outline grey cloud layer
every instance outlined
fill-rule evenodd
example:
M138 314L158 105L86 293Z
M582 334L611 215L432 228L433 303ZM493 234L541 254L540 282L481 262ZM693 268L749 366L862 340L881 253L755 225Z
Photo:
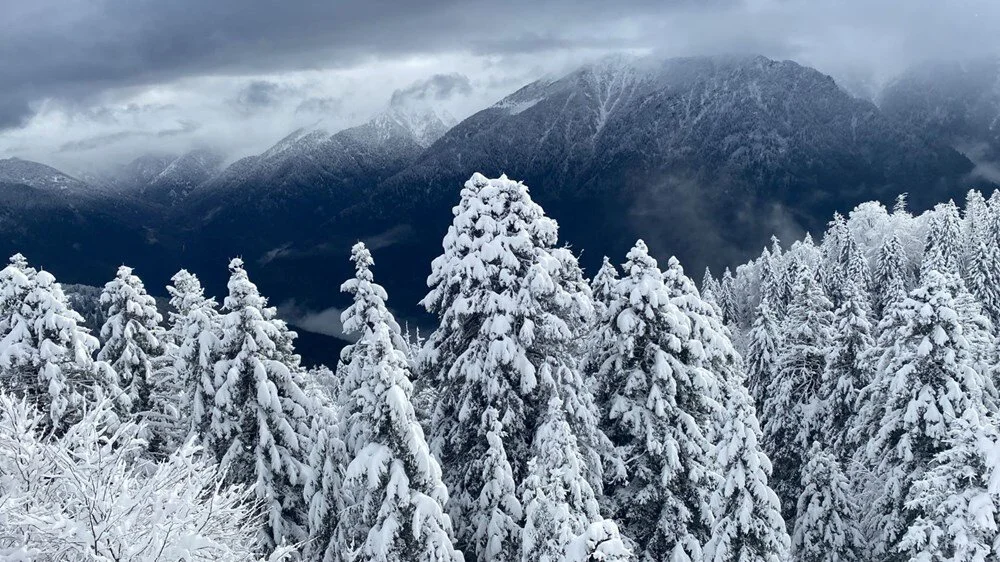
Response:
M516 89L526 79L554 69L554 58L570 63L588 54L625 49L655 50L667 55L743 51L796 60L853 81L876 83L913 60L1000 52L996 26L1000 21L1000 3L990 0L937 1L933 0L618 0L509 0L505 2L474 0L290 0L282 3L271 0L0 0L0 142L5 131L16 131L56 104L72 108L71 116L45 128L78 126L84 120L100 124L109 95L118 106L130 103L129 96L167 85L182 105L186 86L194 97L217 97L225 108L195 110L182 106L167 118L171 124L183 120L199 125L163 126L147 131L148 123L130 124L125 111L115 110L116 128L77 132L52 145L52 150L88 150L127 138L176 138L190 132L229 131L233 112L248 118L262 114L353 114L371 109L354 107L344 91L300 90L280 78L290 73L327 69L373 68L368 80L386 86L385 97L401 84L377 73L387 62L412 57L473 58L483 72L470 83L468 65L460 71L446 65L426 70L429 80L401 90L396 101L465 95L473 88ZM277 135L286 124L277 122L267 136ZM5 146L32 143L24 137Z

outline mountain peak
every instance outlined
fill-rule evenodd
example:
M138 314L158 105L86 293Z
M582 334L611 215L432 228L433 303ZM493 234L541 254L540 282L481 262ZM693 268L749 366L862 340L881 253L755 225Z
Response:
M0 160L0 182L20 184L39 189L63 191L85 191L91 189L90 185L76 178L44 164L15 157Z

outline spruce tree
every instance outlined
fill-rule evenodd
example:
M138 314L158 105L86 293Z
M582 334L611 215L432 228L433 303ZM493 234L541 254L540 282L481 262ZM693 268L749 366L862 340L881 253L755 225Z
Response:
M106 363L92 359L100 343L81 326L83 319L69 307L61 287L48 271L34 271L22 259L13 261L2 273L9 325L0 344L0 378L4 387L16 395L26 397L43 413L46 429L60 433L81 418L85 410L103 399L108 399L114 404L119 415L124 415L129 405L128 397L119 387L116 372Z
M727 325L735 325L738 319L736 298L734 286L735 282L728 266L724 271L722 279L720 282L718 294L716 296L717 304L722 312L723 318Z
M800 492L800 477L803 457L818 425L820 408L819 385L826 367L827 356L832 338L831 328L833 319L831 304L807 266L798 262L795 288L782 329L783 348L779 352L777 373L768 386L763 408L765 448L774 465L772 486L780 498L787 521L794 517L794 506Z
M692 321L674 303L655 260L649 254L646 246L640 239L628 254L625 269L603 323L595 351L603 383L601 404L605 404L604 421L607 432L627 460L629 481L610 488L608 498L615 519L623 523L626 534L636 543L641 557L651 560L701 558L701 547L710 538L712 514L708 493L718 482L706 432L717 419L719 405L712 400L718 391L713 375L700 366L684 362L692 337Z
M772 236L770 254L771 270L774 276L776 291L775 299L771 304L776 314L783 315L790 300L792 288L792 282L786 262L786 259L781 247L780 241L776 236Z
M780 276L774 269L774 261L770 252L766 247L757 261L759 267L760 301L766 300L771 303L779 302L781 298L781 280Z
M878 262L872 279L872 295L873 315L877 318L882 318L891 304L900 301L905 297L907 292L908 268L905 255L898 235L892 231L879 250Z
M170 316L170 337L177 347L174 357L174 368L185 391L185 399L182 403L182 419L187 419L189 432L211 441L211 419L214 406L215 390L214 371L220 349L221 321L215 300L206 296L198 278L185 270L181 270L171 278L172 285L167 287L173 311Z
M996 236L990 235L995 231L1000 231L997 219L986 213L981 220L991 223L989 227L984 226L975 230L971 234L974 238L968 241L970 254L967 265L967 285L969 290L978 300L982 307L983 311L990 319L995 326L1000 322L1000 242Z
M772 469L770 461L761 448L761 432L754 407L743 385L741 376L726 381L726 423L722 428L716 450L716 459L724 481L712 491L712 504L715 520L710 539L706 547L704 561L709 562L741 562L751 560L766 562L781 562L787 559L789 540L778 497L768 484Z
M487 408L481 421L484 427L490 428L487 434L488 448L484 459L482 480L484 484L478 499L478 509L476 513L474 541L475 551L483 562L500 562L517 560L521 555L521 543L523 511L503 442L502 426L498 419L498 412L493 408Z
M285 541L293 543L306 539L304 493L305 482L311 477L306 460L310 446L308 421L313 409L311 402L303 390L302 371L292 343L295 336L282 321L276 318L276 312L249 279L241 258L230 261L229 293L224 303L218 359L214 371L214 401L207 444L225 468L228 481L251 486L266 511L266 521L261 533L262 543L270 550Z
M990 560L1000 557L997 522L1000 517L1000 488L997 483L1000 472L1000 433L995 419L987 418L985 413L970 410L954 424L945 448L935 456L929 469L913 485L907 505L918 514L899 544L899 550L909 555L910 560L921 562L943 561L968 562Z
M808 454L808 461L803 468L802 479L802 492L798 499L793 539L793 558L798 562L848 562L864 560L862 541L855 518L856 508L853 502L851 485L834 455L824 450L818 443L814 443Z
M0 271L0 341L8 335L11 329L14 315L18 312L31 285L30 281L34 279L37 270L29 266L27 259L19 253L10 257L8 266Z
M774 314L769 300L763 300L758 307L755 321L749 334L746 355L746 365L747 373L746 378L748 391L758 409L762 408L767 396L767 389L776 376L778 367L778 355L783 345L780 325Z
M979 241L983 236L990 220L990 211L986 201L981 192L975 189L967 191L966 201L961 224L963 235L962 240L963 244L961 249L963 256L963 272L966 272Z
M719 282L713 277L710 268L706 267L702 280L701 293L704 299L718 306L717 296L720 290ZM595 299L598 297L595 291Z
M147 419L153 409L153 398L158 363L164 354L162 318L157 309L155 299L147 293L141 280L130 267L120 266L115 278L106 284L99 298L106 318L101 330L101 337L104 343L96 358L111 365L118 375L120 384L127 396L132 414Z
M444 253L434 260L428 283L431 289L421 304L439 317L439 329L427 340L420 362L427 384L434 389L435 403L429 424L431 446L442 462L445 480L453 494L448 508L457 524L458 544L472 557L477 522L488 516L478 512L492 425L484 425L481 415L489 408L496 409L514 482L519 486L527 476L533 440L549 399L554 394L564 401L569 423L588 462L587 479L596 491L603 484L603 459L613 456L610 443L596 426L596 407L579 369L579 350L583 337L584 321L593 311L572 253L556 248L558 228L531 199L526 186L505 177L490 180L476 173L466 184L452 224L444 240ZM483 560L484 552L475 552L476 557Z
M957 420L970 411L984 409L990 381L974 368L974 354L967 339L955 294L962 281L954 274L928 269L922 277L921 286L914 290L904 302L890 309L892 317L884 323L890 328L881 334L877 347L879 357L874 381L861 393L858 434L870 436L863 459L878 480L880 494L870 502L865 525L874 532L873 557L878 560L898 560L904 557L894 548L918 513L906 503L914 483L936 455L942 451Z
M345 446L341 438L339 423L339 411L330 398L317 392L306 390L316 405L310 426L309 442L311 446L307 460L312 476L306 480L303 489L307 513L308 540L303 547L303 559L319 562L338 562L344 559L348 553L344 551L344 543L338 534L339 518L345 511L343 488L343 472L347 464Z
M412 393L409 363L398 342L399 327L385 305L385 289L373 282L371 254L361 242L351 249L357 275L342 285L342 291L353 295L353 304L341 314L345 333L358 336L358 341L343 350L338 370L343 378L341 418L349 461L343 485L345 509L339 522L345 544L340 545L343 550L355 552L364 559L395 561L462 561L462 554L454 549L450 517L443 510L448 497L437 460L431 455L410 401Z
M596 495L586 479L587 470L586 463L581 456L575 436L566 420L564 405L559 398L553 397L534 441L534 454L529 464L528 475L523 485L522 500L525 517L521 557L523 562L561 562L567 548L575 537L585 532L592 522L601 521Z
M836 305L840 306L846 298L850 297L856 292L867 294L871 285L871 275L867 260L857 244L854 236L845 224L841 238L840 253L838 263L837 285L834 292Z
M833 454L842 462L852 457L854 452L854 438L851 433L860 391L872 381L871 353L875 343L872 333L872 326L868 319L869 311L865 293L849 280L842 290L842 303L833 316L833 333L826 368L823 373L818 395L822 405L818 417L817 434L825 446L825 450Z
M820 247L821 256L819 265L815 271L824 291L830 298L834 298L846 272L841 266L841 257L849 232L843 216L839 212L834 214L833 220L828 223L828 228L824 234Z
M599 318L607 308L612 294L614 285L617 281L619 276L617 270L606 255L603 259L602 266L594 276L591 282L591 288L595 309L595 316Z
M929 229L920 268L921 278L930 270L935 270L942 273L959 275L961 271L962 255L962 238L961 225L958 211L953 201L946 204L938 204L935 208L930 220Z

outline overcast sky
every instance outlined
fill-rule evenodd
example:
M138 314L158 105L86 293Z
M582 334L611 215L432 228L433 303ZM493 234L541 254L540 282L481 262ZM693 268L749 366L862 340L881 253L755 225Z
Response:
M471 0L0 0L0 157L17 156L53 164L77 172L152 151L176 152L199 146L217 147L231 158L263 150L297 127L320 123L333 130L364 121L396 97L428 99L461 118L542 75L563 73L580 63L614 51L654 52L666 56L721 53L754 53L797 60L852 83L876 87L912 62L930 58L958 58L997 52L1000 23L1000 2L993 0L511 0L486 2Z

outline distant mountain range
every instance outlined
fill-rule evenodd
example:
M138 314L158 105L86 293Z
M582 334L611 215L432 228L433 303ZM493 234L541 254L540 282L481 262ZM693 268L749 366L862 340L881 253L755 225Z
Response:
M242 254L262 288L277 304L294 299L298 308L317 310L342 303L337 286L349 272L348 247L360 237L373 247L380 276L402 316L420 318L415 306L464 181L475 171L525 180L535 197L562 226L562 239L584 252L583 263L592 270L605 253L618 262L635 238L644 237L661 257L676 253L690 272L742 262L775 232L786 237L820 229L834 212L873 198L889 201L905 191L916 209L991 183L990 165L1000 152L996 66L937 65L915 69L890 85L875 103L850 96L827 75L795 63L756 57L702 57L664 60L618 56L587 65L560 78L532 83L458 123L428 107L391 107L365 124L338 132L315 129L297 130L263 153L222 166L223 156L204 149L181 155L148 155L86 182L40 164L14 159L0 161L0 252L21 251L71 281L98 284L113 275L115 265L128 261L155 288L181 266L198 272L217 293L224 289L225 257Z

